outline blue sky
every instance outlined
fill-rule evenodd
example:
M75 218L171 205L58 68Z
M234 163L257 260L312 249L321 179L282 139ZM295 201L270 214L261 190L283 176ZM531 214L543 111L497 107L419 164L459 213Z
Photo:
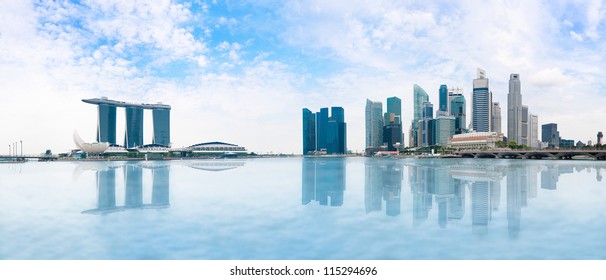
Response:
M502 128L506 130L507 84L510 73L520 73L523 101L539 119L539 124L558 122L561 137L585 142L606 129L605 113L602 104L606 104L604 57L606 4L601 1L419 1L17 1L0 0L0 105L0 144L8 145L23 139L25 152L38 153L48 148L60 152L75 148L70 136L75 128L85 140L94 141L97 117L95 108L80 99L104 96L122 101L161 102L172 105L172 146L180 147L207 141L223 141L242 145L255 152L301 153L301 108L306 107L315 112L322 107L343 106L348 125L348 148L358 152L364 148L364 107L366 98L385 102L386 97L397 96L403 100L405 134L412 117L412 90L415 83L423 87L435 105L440 84L463 88L470 106L471 86L478 67L487 71L494 100L502 104ZM146 141L151 141L151 118L146 115ZM118 138L123 137L123 115L118 115Z

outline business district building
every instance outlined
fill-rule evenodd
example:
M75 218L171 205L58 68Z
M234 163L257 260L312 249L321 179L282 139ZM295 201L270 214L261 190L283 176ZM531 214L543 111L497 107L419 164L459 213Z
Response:
M171 106L160 103L155 104L133 103L111 100L106 97L81 100L86 103L97 105L98 113L96 143L86 143L74 132L74 141L83 153L114 155L119 155L131 152L136 152L146 154L171 154L177 156L190 156L233 157L247 154L246 148L233 144L222 142L207 142L179 148L173 148L170 135L170 116ZM126 121L123 145L119 145L117 141L116 120L117 108L124 108ZM144 120L143 116L144 110L152 110L153 132L151 143L144 143Z
M307 108L302 108L303 132L303 155L322 154L347 154L346 131L346 125L344 115L344 109L341 107L331 107L331 115L329 116L329 108L321 108L319 112L313 113Z

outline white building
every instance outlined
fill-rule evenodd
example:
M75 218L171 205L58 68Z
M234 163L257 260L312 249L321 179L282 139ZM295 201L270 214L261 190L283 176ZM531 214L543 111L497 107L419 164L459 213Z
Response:
M495 132L471 132L473 133L458 134L453 136L448 142L448 147L463 150L471 150L492 149L496 149L496 142L503 140L503 137Z

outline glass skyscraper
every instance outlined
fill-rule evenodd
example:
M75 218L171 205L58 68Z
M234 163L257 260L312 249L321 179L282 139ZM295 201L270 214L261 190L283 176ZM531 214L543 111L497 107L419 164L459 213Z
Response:
M439 111L446 112L448 112L448 92L447 85L444 84L440 86L439 91Z
M417 140L420 138L418 134L419 128L419 121L422 120L423 114L423 103L429 101L429 96L424 89L419 86L416 83L413 87L413 100L414 106L413 119L411 127L410 139L410 146L417 147L422 144Z
M316 115L306 108L304 108L302 113L303 125L303 155L307 155L316 151Z
M126 130L124 144L124 148L132 148L144 145L143 144L143 109L136 107L126 107Z
M472 109L472 129L476 132L491 132L492 130L491 126L492 108L492 93L489 88L489 81L486 77L485 71L481 69L477 69L477 78L473 80Z
M314 114L307 108L303 108L303 155L317 152L331 154L343 154L347 153L346 131L346 126L344 114L344 109L341 107L332 107L331 110L332 115L328 117L328 108L321 108L320 111ZM315 114L315 123L313 122L314 118ZM311 143L315 143L315 149L313 144Z
M153 139L152 144L155 144L165 146L170 146L170 110L166 109L152 109L153 115Z
M450 114L455 117L455 134L459 134L466 133L466 102L464 96L461 94L457 95L453 95L450 104Z
M107 142L111 144L116 144L116 106L108 104L98 104L98 117L97 138L97 142Z
M366 147L380 147L383 142L383 123L382 102L374 102L367 99L366 104L365 110L366 140Z

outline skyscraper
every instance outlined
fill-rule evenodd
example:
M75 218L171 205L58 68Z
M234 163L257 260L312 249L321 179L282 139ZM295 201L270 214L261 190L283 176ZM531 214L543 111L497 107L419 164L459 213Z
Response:
M374 102L367 99L366 103L365 112L366 136L366 147L380 147L383 142L383 123L382 102Z
M508 112L507 133L508 141L514 141L519 144L527 145L527 139L525 142L523 139L523 129L522 125L523 119L523 110L521 90L521 84L519 74L511 74L509 82L508 105Z
M492 111L491 122L492 132L497 132L497 134L502 134L501 129L501 109L499 103L500 102L493 102L492 105Z
M529 122L529 113L528 106L524 105L522 105L522 109L521 128L521 133L520 142L518 142L518 144L525 145L529 146L529 133L530 129Z
M455 117L455 134L461 134L466 132L466 102L463 94L453 94L449 97L451 98L450 105L450 114Z
M111 104L107 104L100 103L98 106L98 117L97 138L97 142L107 142L111 144L116 144L116 106Z
M124 144L124 148L132 148L144 145L143 144L143 108L130 106L126 106L126 130Z
M447 85L443 84L442 84L439 89L439 111L443 112L447 112L449 111L448 108L449 107L448 100L448 92Z
M312 114L310 110L306 108L303 109L303 153L308 154L314 152L320 152L330 154L344 154L347 152L346 131L346 125L344 115L344 109L341 107L332 107L331 112L332 114L329 119L328 112L328 108L321 108L319 112ZM316 143L314 151L312 148L314 148L312 143ZM315 122L313 122L315 114ZM315 123L315 130L313 128Z
M473 80L472 109L472 129L477 132L488 132L492 131L491 125L492 93L489 88L489 81L486 77L485 71L481 69L477 69L477 78Z
M387 144L388 150L396 150L394 148L397 144L402 145L403 143L402 134L401 111L401 100L396 97L391 97L387 99L387 111L384 122L383 135L384 135L383 142Z
M155 104L133 103L111 100L106 97L100 98L82 99L86 103L98 105L97 142L107 142L116 146L116 107L125 108L126 116L126 128L124 140L124 148L132 148L144 145L143 136L143 110L148 109L152 110L153 116L153 131L152 144L156 144L166 146L170 146L170 114L171 106L160 103Z
M539 147L538 134L538 116L533 114L529 114L529 142L528 146L533 148L537 148Z
M410 146L417 147L422 144L417 140L420 138L418 134L419 128L419 121L422 120L423 112L423 103L429 101L429 96L424 89L419 86L416 83L413 87L413 102L414 104L413 119L411 127L410 140Z
M542 125L542 142L547 142L549 147L552 148L557 148L559 147L559 143L560 137L559 132L557 129L557 124L553 123L548 123L550 124L546 124Z
M421 143L423 147L426 147L434 145L434 134L433 123L430 121L433 120L433 105L430 101L423 102L423 114L421 131L422 135L422 141Z
M170 110L162 108L152 109L153 125L154 129L153 130L153 139L152 143L155 144L165 146L169 146L171 142L170 141Z
M316 149L316 115L306 108L302 108L303 130L303 155L312 154Z
M451 116L437 116L433 123L435 123L434 128L434 133L435 142L434 144L439 146L446 147L450 138L454 135L455 127L455 117Z
M387 113L393 113L395 116L395 122L397 123L401 123L401 117L402 113L401 112L402 108L401 103L401 99L397 97L393 97L387 98Z

